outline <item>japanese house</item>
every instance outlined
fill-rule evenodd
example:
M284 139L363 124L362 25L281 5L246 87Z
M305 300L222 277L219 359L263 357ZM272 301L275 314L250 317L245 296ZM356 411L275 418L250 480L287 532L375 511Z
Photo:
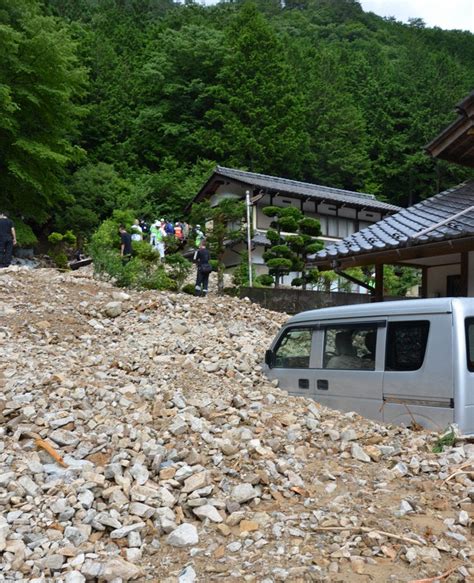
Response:
M371 225L400 210L397 206L377 200L374 195L350 191L277 177L217 166L213 173L194 198L193 203L208 199L215 205L223 198L245 199L248 191L251 199L251 220L254 234L252 260L257 275L267 272L262 255L269 242L265 234L272 220L263 214L262 208L268 206L292 206L301 210L305 216L318 219L321 225L322 235L318 238L327 245L334 244L358 231ZM230 268L241 262L241 252L245 249L245 245L241 245L228 249L224 258L225 265ZM295 276L290 274L286 283Z

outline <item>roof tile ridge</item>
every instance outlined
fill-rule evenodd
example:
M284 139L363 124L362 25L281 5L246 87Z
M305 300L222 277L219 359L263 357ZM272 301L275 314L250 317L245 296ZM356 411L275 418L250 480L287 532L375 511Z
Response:
M231 172L244 174L265 179L270 179L285 184L300 185L298 186L307 187L312 190L320 189L337 194L340 194L370 199L382 204L387 204L393 206L397 206L387 202L378 200L374 194L354 191L328 186L312 183L300 181L292 179L259 173L219 166L217 166L217 169Z

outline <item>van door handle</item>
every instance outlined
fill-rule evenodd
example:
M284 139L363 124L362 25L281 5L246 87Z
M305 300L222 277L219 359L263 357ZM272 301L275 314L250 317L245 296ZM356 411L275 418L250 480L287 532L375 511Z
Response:
M320 390L328 390L329 386L328 385L328 380L317 379L317 389Z
M299 379L298 384L299 388L304 389L309 389L309 380L307 379Z

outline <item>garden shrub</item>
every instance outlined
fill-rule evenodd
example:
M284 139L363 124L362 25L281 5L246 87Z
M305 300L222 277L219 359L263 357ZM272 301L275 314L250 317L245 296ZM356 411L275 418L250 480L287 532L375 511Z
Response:
M192 263L184 257L179 253L173 253L165 256L165 263L167 267L167 272L169 277L174 281L175 281L178 289L181 287L189 275L192 268Z
M188 283L183 286L180 291L187 294L192 295L196 294L195 293L195 288L194 284Z
M15 230L16 232L17 243L19 247L26 248L34 247L38 242L37 238L30 226L23 222L22 220L14 219Z
M120 256L120 238L118 230L120 224L124 224L129 232L135 218L133 211L114 211L112 217L104 221L93 235L87 250L93 259L94 269L97 274L111 278L117 286L141 289L178 290L178 278L172 268L168 274L168 270L160 261L159 254L146 242L142 241L132 242L133 256L128 262L124 262ZM184 269L183 265L178 269Z
M262 275L257 276L255 280L255 282L261 286L266 287L272 286L274 283L274 278L272 275L266 274L260 274Z
M52 232L48 237L48 241L51 246L49 252L49 254L58 269L69 269L68 254L72 252L72 248L76 245L77 238L72 231L68 230L63 234L56 232Z

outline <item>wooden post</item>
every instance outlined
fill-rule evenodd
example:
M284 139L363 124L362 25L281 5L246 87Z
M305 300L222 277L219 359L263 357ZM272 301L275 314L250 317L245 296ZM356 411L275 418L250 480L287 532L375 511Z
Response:
M383 302L384 291L383 270L383 264L375 264L375 302Z
M422 271L421 288L421 297L423 298L427 298L428 296L428 269L427 267L423 267L421 271Z

